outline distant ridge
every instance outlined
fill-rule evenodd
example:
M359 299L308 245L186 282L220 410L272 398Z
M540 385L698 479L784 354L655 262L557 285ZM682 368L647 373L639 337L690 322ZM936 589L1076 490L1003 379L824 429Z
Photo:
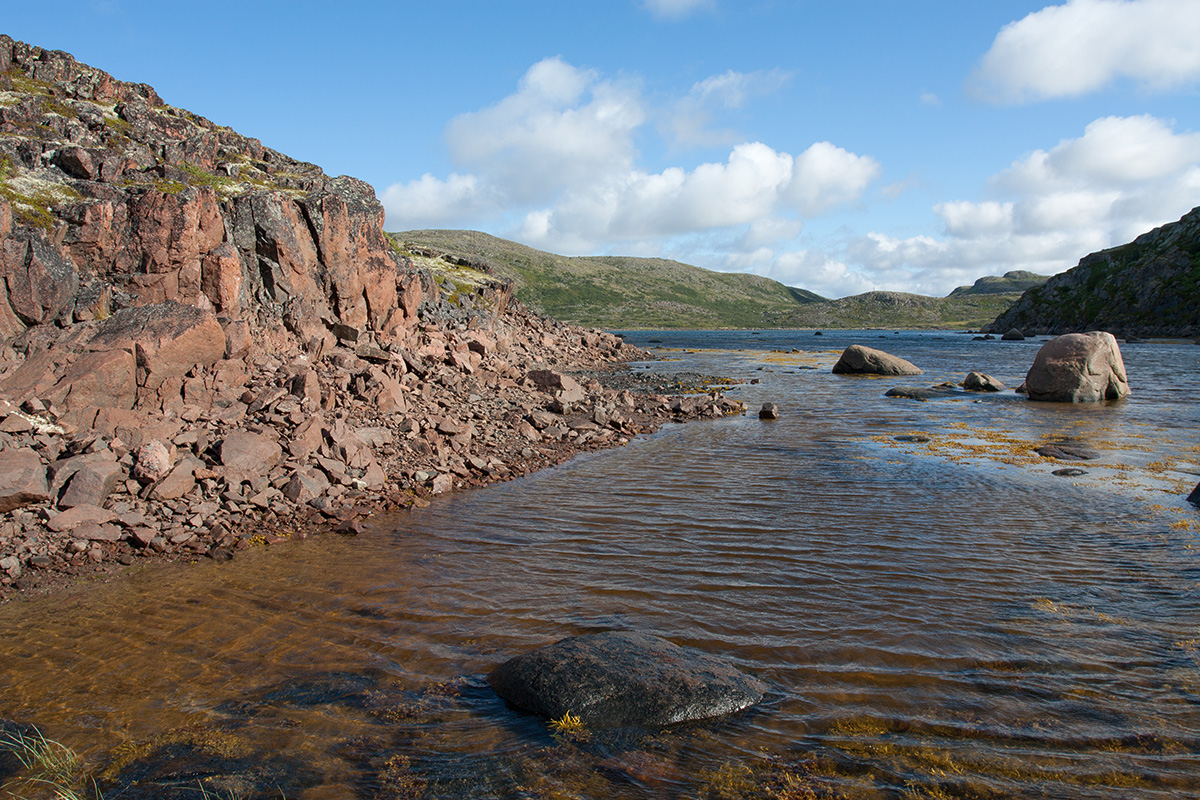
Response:
M953 297L974 294L1003 294L1022 293L1031 288L1045 283L1049 277L1022 270L1012 270L1001 277L991 276L985 276L978 279L970 286L961 286L953 290L949 296Z
M1200 206L1185 214L1178 222L1169 223L1137 237L1133 242L1087 255L1076 266L1025 292L1020 299L986 328L994 333L1016 328L1029 335L1104 330L1119 336L1200 337Z
M753 274L716 272L666 259L613 256L569 257L549 253L480 232L457 230L418 230L390 233L402 254L406 249L418 256L442 255L458 263L483 268L514 283L518 297L532 308L562 321L608 329L735 328L977 328L987 323L1019 297L1026 284L1045 279L1027 272L1012 272L1002 278L985 278L944 298L892 292L875 292L833 300Z

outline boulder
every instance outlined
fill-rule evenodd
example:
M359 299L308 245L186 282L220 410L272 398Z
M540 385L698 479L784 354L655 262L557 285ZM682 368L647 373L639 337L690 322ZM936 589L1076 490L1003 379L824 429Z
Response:
M1200 506L1200 483L1198 483L1196 487L1187 498L1187 501L1193 505Z
M184 496L190 492L196 484L195 472L204 467L204 463L193 457L189 456L180 460L161 481L154 486L151 492L152 497L159 500L173 500Z
M220 457L222 465L234 470L249 474L264 474L272 467L279 463L283 451L277 442L264 435L236 429L225 437L220 446Z
M1092 460L1100 457L1100 453L1094 449L1079 445L1068 443L1053 443L1037 448L1035 452L1044 457L1062 460Z
M92 349L120 348L136 354L139 371L139 385L155 390L168 379L183 376L196 366L209 366L223 358L226 351L226 336L218 320L211 312L173 302L164 302L120 311L103 322L91 342Z
M1121 399L1130 393L1126 371L1117 341L1112 334L1105 332L1070 333L1056 337L1041 347L1026 377L1025 385L1030 400L1057 402L1092 402Z
M169 450L163 443L157 440L151 440L140 446L135 452L134 456L133 477L145 483L151 483L162 479L169 473L173 464L172 458Z
M967 374L962 384L963 389L969 391L996 392L1004 391L1007 387L1001 382L990 375L979 372L973 371Z
M728 714L759 703L766 689L763 683L715 657L685 649L660 638L641 633L615 631L572 637L508 660L489 673L488 682L501 698L518 708L553 720L570 713L576 716L588 727L658 726Z
M48 500L50 495L47 479L47 469L36 452L29 448L0 450L0 512L6 512L30 504Z
M112 521L116 516L114 512L94 505L78 505L54 516L46 523L49 529L56 532L70 531L84 524L104 525Z
M916 375L924 372L910 362L882 351L859 345L851 345L845 349L832 371L835 374Z
M72 475L58 503L59 508L66 509L79 505L103 506L108 497L125 475L124 468L111 460L85 464Z
M1022 341L1026 338L1023 332L1016 328L1012 328L1000 337L1002 341Z
M779 416L778 406L774 403L767 402L763 404L763 405L759 412L759 418L763 420L776 420Z
M885 397L908 399L923 401L934 399L943 399L953 397L959 394L953 385L942 385L930 387L896 387L889 390L885 393Z

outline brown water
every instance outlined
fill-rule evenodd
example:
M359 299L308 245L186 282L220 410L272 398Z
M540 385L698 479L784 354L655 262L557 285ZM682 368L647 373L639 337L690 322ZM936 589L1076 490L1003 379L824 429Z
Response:
M1152 345L1125 353L1132 374L1145 376L1130 402L1082 409L1034 404L1013 396L922 403L882 399L890 385L928 385L979 367L1015 384L1037 346L973 352L960 340L895 341L888 349L930 367L920 379L846 379L827 373L838 348L791 355L760 351L676 353L679 363L657 366L761 378L739 390L749 405L777 401L784 415L774 424L747 417L683 426L507 484L455 496L393 519L381 519L357 539L326 537L248 551L233 562L150 570L50 599L0 607L0 716L30 722L82 753L113 797L144 796L146 785L207 787L247 797L337 798L374 797L855 797L1200 797L1200 569L1197 512L1180 500L1198 473L1195 346ZM511 711L490 692L482 676L502 659L569 635L613 628L644 630L728 659L768 681L773 690L761 707L728 719L662 730L554 735L543 722ZM1099 447L1106 456L1081 479L1050 476L1062 464L1029 457L1029 445L1066 436ZM893 437L915 432L930 442L897 442Z

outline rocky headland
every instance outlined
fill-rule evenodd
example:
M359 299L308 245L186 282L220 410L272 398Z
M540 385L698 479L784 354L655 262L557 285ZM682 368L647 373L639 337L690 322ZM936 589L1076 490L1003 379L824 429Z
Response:
M1015 328L1027 335L1078 333L1090 331L1108 331L1119 337L1159 337L1192 338L1200 336L1200 208L1193 209L1180 219L1137 237L1133 242L1084 256L1077 266L1027 290L1016 303L983 330L1001 334Z
M743 407L715 392L669 397L664 385L639 385L618 371L622 362L650 357L610 334L564 324L533 314L514 298L511 283L433 252L405 255L382 230L383 211L370 186L351 177L333 177L238 133L165 103L150 86L123 82L63 54L0 37L0 561L0 599L141 561L194 557L233 558L238 549L323 529L358 532L365 514L427 502L426 496L519 476L584 450L619 444L666 421L741 413Z

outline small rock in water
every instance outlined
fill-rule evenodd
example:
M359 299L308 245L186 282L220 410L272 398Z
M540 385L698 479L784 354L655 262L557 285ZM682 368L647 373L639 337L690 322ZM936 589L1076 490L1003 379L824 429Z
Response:
M922 435L912 434L894 436L894 441L910 443L927 443L931 441L930 437Z
M1198 483L1196 487L1187 498L1187 501L1195 505L1200 506L1200 483Z
M953 388L943 386L925 387L896 387L889 390L885 393L885 397L917 400L922 401L952 397L958 394Z
M568 638L506 661L490 673L487 680L498 695L517 708L556 720L571 712L589 727L656 726L729 714L760 702L766 689L762 682L711 656L677 646L665 640L644 633L611 631Z
M1054 470L1051 474L1056 476L1067 477L1075 477L1089 474L1086 470L1075 468L1064 468L1062 469Z
M779 418L778 406L774 403L767 402L769 403L764 403L759 413L759 418L763 420L775 420Z
M1084 446L1065 443L1056 444L1050 444L1037 448L1035 452L1044 457L1055 458L1061 460L1092 460L1100 457L1100 452Z

